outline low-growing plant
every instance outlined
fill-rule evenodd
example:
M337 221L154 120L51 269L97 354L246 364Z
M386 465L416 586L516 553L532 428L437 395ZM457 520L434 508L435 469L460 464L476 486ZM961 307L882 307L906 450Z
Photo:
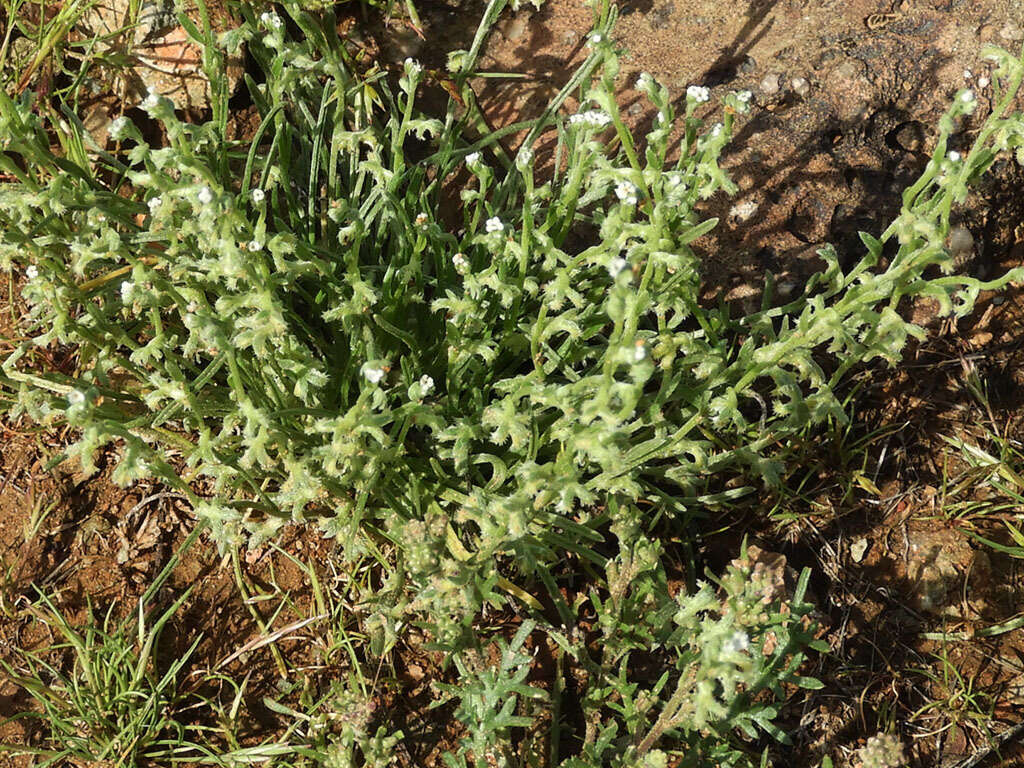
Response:
M751 95L726 94L723 121L707 127L695 114L710 92L691 86L678 114L667 89L645 74L636 83L656 112L652 130L640 138L626 129L616 99L620 53L611 37L616 7L598 2L586 60L540 118L471 140L478 118L468 83L488 31L506 2L492 0L470 49L449 55L448 110L438 117L420 112L416 96L430 78L418 63L359 71L329 9L315 14L285 1L286 17L240 5L246 23L219 36L180 17L203 54L215 101L208 123L186 123L158 93L145 100L146 125L121 117L112 125L113 149L93 145L72 109L58 121L39 116L30 93L0 99L1 170L18 180L0 187L0 263L19 274L28 311L16 349L1 366L14 415L73 426L80 437L70 451L88 467L102 446L116 446L118 482L155 476L183 490L221 547L265 540L288 524L316 523L341 541L350 560L368 554L396 564L372 602L367 628L383 654L406 623L419 623L468 677L453 689L469 741L453 764L487 764L482 739L507 761L525 702L543 698L524 677L523 635L512 639L498 668L474 668L463 654L480 651L479 618L485 608L514 605L542 620L544 597L559 615L545 630L568 659L592 671L587 725L566 765L665 765L661 741L689 745L692 764L748 760L733 732L777 731L759 690L781 698L808 629L797 626L803 592L751 616L735 607L739 586L668 595L656 526L667 522L685 535L691 520L750 488L723 491L726 476L772 485L780 478L779 446L814 424L847 419L836 390L853 367L880 357L892 363L922 330L899 314L906 300L934 299L943 315L965 316L981 292L1024 277L1019 269L989 283L955 273L945 244L952 209L1002 150L1024 154L1024 118L1007 112L1024 74L1024 62L994 47L996 106L964 157L946 150L957 121L978 106L972 91L958 91L922 178L904 193L902 213L879 239L863 234L866 256L845 274L830 246L820 250L823 266L794 297L777 306L768 283L762 310L743 317L700 301L701 259L693 245L717 223L700 215L700 201L735 188L718 162ZM245 83L262 123L251 140L229 140L223 54L244 44L263 76ZM595 658L572 629L584 601L598 613L603 651ZM594 592L571 604L558 581L567 562L593 575ZM660 652L665 671L653 684L636 677L629 661L644 649ZM78 355L73 373L48 369L37 351L59 345ZM518 130L527 137L510 162L499 142ZM87 153L52 155L54 137ZM213 493L200 497L191 482L212 480ZM898 252L883 265L882 246L892 239ZM562 109L571 95L583 105L572 115Z
M63 765L70 761L106 762L111 765L132 766L196 748L197 732L179 719L186 698L179 689L184 679L183 671L200 641L196 640L166 667L160 668L156 662L157 648L163 629L192 591L188 591L154 619L148 615L152 607L145 598L139 601L137 614L121 622L115 618L112 604L99 623L90 619L84 626L74 627L46 594L30 609L39 622L60 638L60 642L39 651L21 650L21 662L16 668L0 660L9 680L29 694L39 710L22 713L19 717L37 719L44 725L45 741L38 747L25 744L0 744L0 752L37 755L40 766Z
M564 633L549 629L550 644L561 652L563 663L554 677L552 694L524 682L535 665L523 645L535 628L532 622L524 622L510 643L496 642L498 664L488 663L475 648L454 656L460 682L440 688L461 703L455 715L467 728L462 751L444 756L452 768L482 768L489 765L560 765L566 768L598 766L666 766L671 756L684 766L743 764L754 749L736 742L733 731L740 730L752 745L763 731L785 741L785 734L773 724L778 704L786 699L782 684L818 689L820 682L796 674L807 646L826 651L827 646L814 641L804 596L809 572L804 573L793 595L786 592L781 571L747 556L733 562L717 586L702 581L693 594L670 595L659 543L643 536L625 514L613 530L624 546L607 564L604 596L594 589L589 598L596 617L599 637L584 643L579 625ZM584 731L560 744L562 704L578 701ZM533 741L512 739L511 728L535 734ZM571 685L575 696L561 698Z

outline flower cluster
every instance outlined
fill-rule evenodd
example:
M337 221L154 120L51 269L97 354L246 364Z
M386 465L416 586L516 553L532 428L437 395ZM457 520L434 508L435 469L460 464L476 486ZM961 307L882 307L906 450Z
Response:
M704 86L690 85L686 91L686 96L688 100L691 100L697 103L704 103L710 101L710 89Z
M637 205L637 188L631 183L627 181L622 181L617 184L615 190L615 194L618 199L627 205Z
M589 110L582 113L578 113L570 116L569 121L570 125L581 125L596 128L600 128L605 126L611 122L611 117L605 112L598 110Z
M866 745L856 752L860 762L861 768L899 768L908 765L902 742L893 734L880 733L869 738Z

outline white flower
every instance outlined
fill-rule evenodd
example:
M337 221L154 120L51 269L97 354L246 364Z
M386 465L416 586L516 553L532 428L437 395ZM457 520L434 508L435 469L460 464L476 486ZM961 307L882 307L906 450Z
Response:
M967 89L961 94L960 98L962 102L966 103L970 103L976 100L976 96L973 90Z
M602 42L604 38L602 34L598 33L594 33L590 38L589 45L592 46L596 45Z
M634 354L634 361L639 362L646 358L646 349L644 345L643 341L637 341L635 345Z
M109 126L108 131L109 135L115 140L118 140L122 138L129 124L128 118L121 116L112 121Z
M452 260L454 267L459 274L464 274L469 271L470 266L468 261L464 255L460 252L453 255Z
M522 171L528 168L532 165L534 158L534 154L532 150L524 148L518 152L516 160L517 167L519 167Z
M422 65L417 61L408 56L404 61L404 65L406 74L411 80L418 80L419 76L422 71Z
M419 382L423 395L427 395L434 389L434 380L428 375L425 374L420 377Z
M710 100L710 91L707 87L695 85L689 85L686 91L686 95L688 99L691 99L698 103L703 103Z
M742 651L746 651L749 647L749 638L745 632L737 631L734 635L724 642L722 648L723 652L728 653L734 653Z
M261 251L263 246L261 242L256 239L251 240L247 246L247 251L255 253Z
M263 189L257 187L252 190L251 194L253 202L258 204L262 202L265 198L265 193Z
M120 293L122 302L127 303L131 301L134 289L134 285L132 281L126 280L121 282L120 287Z
M588 110L588 111L570 116L569 121L571 125L583 124L594 127L602 127L611 122L611 117L605 113L599 110Z
M631 183L627 181L623 181L618 183L615 189L616 198L628 205L635 205L637 202L637 188Z
M625 258L617 257L611 261L607 268L609 274L613 280L628 266L628 262Z
M498 233L504 231L504 225L500 219L496 216L488 219L485 223L485 228L488 233Z
M472 152L465 157L465 162L467 166L472 166L479 162L481 156L479 152Z
M752 98L752 92L748 90L744 90L737 93L737 98L740 102L745 104L750 102Z
M39 274L39 271L36 265L33 264L28 266L25 271L25 275L29 280L33 280L37 278Z
M652 78L650 74L646 72L641 73L636 82L635 87L636 90L644 90L650 85Z
M953 150L948 153L948 158L950 161L955 163L961 161L961 154L957 151Z
M385 373L383 369L379 368L368 368L364 370L364 377L372 384L377 384L383 377Z
M213 197L212 192L209 187L205 186L200 189L198 193L197 198L200 203L204 205L208 205L212 201Z
M679 185L682 180L680 174L674 173L669 176L667 182L670 187L675 187Z
M428 215L424 212L420 212L415 219L415 224L418 228L423 229L427 229L428 219Z
M155 213L156 209L162 205L162 198L159 196L155 196L147 202L148 207L151 213Z
M266 11L261 14L260 19L261 23L268 28L273 29L281 29L283 26L283 21L277 14L271 11Z
M718 137L721 133L723 129L723 124L719 122L713 125L710 135L713 137Z
M141 108L148 111L153 109L159 105L160 95L150 88L147 96L140 105Z
M67 394L67 400L71 406L78 405L84 403L86 398L84 393L78 390L73 390Z

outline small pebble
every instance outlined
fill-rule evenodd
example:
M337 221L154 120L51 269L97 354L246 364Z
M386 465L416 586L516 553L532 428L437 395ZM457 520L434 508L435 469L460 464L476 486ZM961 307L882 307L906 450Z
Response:
M994 24L985 24L978 29L978 37L980 42L992 42L998 34L998 27Z
M807 79L798 76L791 81L791 86L794 92L801 98L806 98L810 91L810 85Z
M850 548L851 557L855 563L859 563L863 560L868 548L868 542L866 538L861 537L851 543Z
M1024 39L1024 29L1019 25L1009 20L999 31L999 36L1004 40L1010 42L1016 42Z
M790 279L788 280L783 280L777 284L776 289L778 296L783 299L790 297L797 290L797 281Z
M733 205L729 212L729 217L741 223L748 221L759 210L759 204L753 200L748 200L743 202Z
M969 230L961 226L957 226L952 229L950 236L950 242L949 246L950 254L956 267L959 268L965 264L973 256L974 244L974 239Z
M775 95L780 89L781 83L781 79L779 75L775 73L768 73L761 81L759 85L759 89L763 95L768 96Z
M501 26L500 30L507 41L516 41L522 38L527 28L528 18L525 14L519 14L509 19L506 23Z

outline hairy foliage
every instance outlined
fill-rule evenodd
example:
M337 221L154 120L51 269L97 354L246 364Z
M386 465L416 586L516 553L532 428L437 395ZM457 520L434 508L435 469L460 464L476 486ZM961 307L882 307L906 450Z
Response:
M657 113L650 133L636 138L623 124L615 98L619 54L610 36L615 7L600 3L586 61L540 119L472 140L480 118L467 83L488 30L505 3L492 1L471 49L450 54L450 80L407 59L400 72L358 71L329 11L313 13L289 1L287 19L241 6L247 23L219 37L186 21L214 85L223 84L223 55L246 43L264 78L245 82L262 120L247 143L227 139L227 87L216 87L212 120L188 124L156 93L144 102L150 126L117 120L114 150L93 146L74 113L37 110L30 94L0 97L1 165L17 182L0 186L0 260L25 276L21 295L31 309L1 375L14 409L43 423L68 422L81 436L71 451L88 467L102 446L117 445L119 482L155 476L183 490L222 548L271 537L286 524L313 521L343 541L349 558L394 548L397 568L374 598L377 651L391 648L404 621L420 621L466 676L466 684L449 691L470 734L457 766L527 723L517 711L541 694L526 681L523 631L501 650L502 664L481 669L459 654L481 645L473 629L484 607L518 603L540 613L531 586L543 585L563 625L546 629L568 658L593 669L585 699L595 714L574 764L656 765L653 746L667 735L724 761L732 730L772 729L773 708L750 697L793 677L802 592L749 623L709 587L671 597L653 524L666 519L680 525L744 490L714 493L727 473L770 485L779 480L778 446L813 425L846 418L836 390L851 367L880 357L895 364L909 339L925 333L898 313L905 298L934 298L944 314L967 315L979 292L1023 277L1018 270L988 283L953 273L946 242L951 209L1002 150L1021 151L1024 119L1005 114L1024 72L1023 63L995 48L997 107L962 160L945 151L956 120L977 107L971 91L958 93L923 177L905 193L902 213L879 240L864 234L865 258L844 274L831 247L820 252L825 267L791 299L744 317L700 303L701 259L693 244L717 224L699 216L699 201L735 188L717 163L750 94L727 94L723 122L707 127L694 115L707 89L692 89L678 106L649 75L637 82ZM555 580L567 558L597 573L601 589L589 598L605 634L599 659L568 634L581 604L568 605ZM628 659L642 649L659 649L670 669L651 687L634 681ZM421 113L416 94L438 76L457 94L441 117ZM39 350L70 349L77 359L74 371L40 370ZM528 136L513 158L498 141L516 129ZM882 245L895 237L899 253L882 266ZM569 95L584 104L576 115L562 113ZM212 494L197 496L193 480L211 480ZM50 154L55 136L67 151Z

